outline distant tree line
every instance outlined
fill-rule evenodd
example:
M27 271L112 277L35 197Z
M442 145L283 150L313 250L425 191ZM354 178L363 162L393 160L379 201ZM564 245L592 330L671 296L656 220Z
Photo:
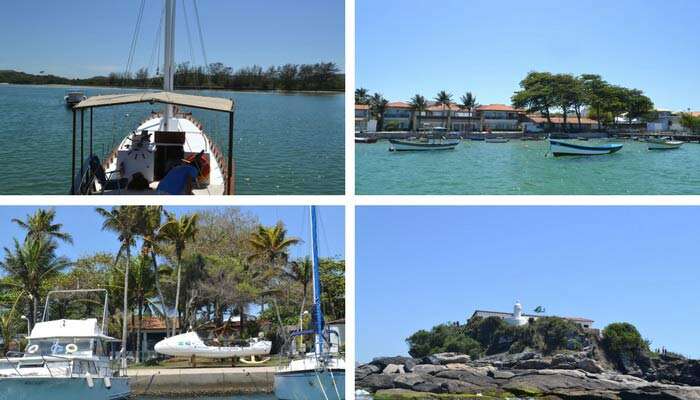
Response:
M241 90L277 90L292 91L296 90L315 91L344 91L345 76L334 62L326 62L311 64L288 64L266 68L256 65L235 70L221 63L211 63L208 68L201 66L193 66L186 62L178 65L175 74L175 87L184 89L191 88ZM157 88L163 86L163 77L151 75L147 68L142 68L133 73L114 72L107 75L81 79L72 79L51 75L37 75L9 70L0 70L0 82L16 84L59 84L89 86L108 86Z
M514 107L524 109L531 113L539 113L546 118L551 128L551 118L556 111L561 114L565 127L569 114L574 113L580 126L583 109L588 109L588 116L598 121L598 128L615 122L615 118L624 114L629 124L638 119L655 120L653 102L640 90L627 88L611 84L602 79L600 75L588 74L577 76L570 74L553 74L549 72L533 72L529 73L520 83L521 90L515 92L511 99Z

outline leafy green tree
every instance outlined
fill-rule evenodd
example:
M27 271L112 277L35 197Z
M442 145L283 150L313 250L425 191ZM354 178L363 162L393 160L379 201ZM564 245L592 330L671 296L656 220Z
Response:
M412 97L410 101L411 114L411 125L410 130L415 131L419 129L418 120L419 115L427 110L428 104L424 96L417 94Z
M637 360L639 357L649 353L649 343L643 339L641 335L633 325L628 323L612 323L605 327L602 332L603 336L602 344L607 352L618 365L618 367L623 368L623 360Z
M252 252L248 257L248 261L259 261L266 263L275 268L279 268L287 264L289 257L289 249L296 244L300 243L301 239L294 237L288 237L287 230L281 221L274 226L268 227L262 225L258 226L257 231L252 234L249 241L252 247Z
M654 105L650 98L644 95L642 91L637 89L627 89L625 99L625 110L630 125L634 119L641 118L653 111Z
M551 109L557 105L558 97L556 90L557 84L555 76L548 72L539 72L531 71L520 83L521 90L515 92L511 99L512 103L515 108L520 108L525 109L530 113L540 113L546 118L548 126L551 128Z
M681 113L681 117L680 122L681 126L693 132L700 132L700 117L694 115L690 113Z
M181 277L181 266L182 256L188 243L194 241L198 231L198 214L184 215L177 219L174 215L166 213L168 219L160 229L159 238L172 246L175 254L177 274L177 279L175 299L175 309L177 312L177 325L179 329L182 329L180 318L180 299Z
M574 76L570 74L558 74L554 76L555 105L562 110L563 126L565 131L567 128L567 123L568 113L574 109L574 107L577 103L581 103L581 94L578 89L578 82Z
M598 130L602 129L602 117L609 101L609 84L602 79L600 75L592 74L584 74L579 77L582 84L583 95L585 104L594 111L590 114L597 116Z

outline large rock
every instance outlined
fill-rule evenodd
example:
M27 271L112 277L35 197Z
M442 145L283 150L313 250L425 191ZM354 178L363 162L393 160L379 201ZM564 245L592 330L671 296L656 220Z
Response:
M440 353L430 356L435 359L440 364L444 365L448 364L467 363L471 361L470 356L464 354L449 352L444 353Z
M394 387L394 376L390 375L378 374L372 374L374 375L369 375L362 379L356 381L357 388L365 389L371 392L375 392L381 389L390 389Z
M363 378L369 375L374 374L381 372L381 370L378 366L371 364L366 364L355 368L355 376L356 380L362 379Z
M404 366L402 365L392 364L388 364L384 369L381 374L403 374L405 373Z
M594 373L599 373L603 372L603 369L596 361L589 358L583 358L575 363L576 368L587 372Z
M419 374L415 373L408 373L402 374L396 376L393 381L394 387L404 389L412 389L416 385L426 382L425 378Z
M528 359L526 360L522 360L515 363L511 368L518 369L547 369L552 367L551 363L543 359Z
M373 359L370 363L377 366L383 370L390 364L403 365L406 372L411 372L413 368L416 364L416 362L413 358L400 356L396 356L394 357L381 357Z
M447 369L447 367L442 365L422 364L418 365L416 365L412 370L411 372L419 374L433 374Z

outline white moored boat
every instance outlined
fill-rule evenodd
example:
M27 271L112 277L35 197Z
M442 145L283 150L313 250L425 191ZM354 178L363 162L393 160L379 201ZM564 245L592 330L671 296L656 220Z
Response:
M36 324L31 331L25 353L11 353L0 359L0 399L25 400L112 400L129 398L130 392L128 378L119 374L116 367L107 355L108 343L117 340L105 335L105 324L107 313L107 293L103 290L52 291L47 298L43 321ZM52 294L61 293L88 292L103 292L105 296L101 325L96 317L77 320L68 319L48 320L49 299Z
M276 398L283 400L345 400L345 362L338 345L333 343L332 336L335 332L324 326L323 315L321 308L321 287L318 254L315 205L310 207L311 226L312 276L314 301L313 318L313 330L296 332L295 335L314 334L314 351L306 354L304 358L292 360L288 365L275 372L274 379L274 391Z
M649 150L662 150L677 149L681 147L684 142L670 139L672 138L660 138L656 139L651 139L647 140Z
M155 194L177 194L216 195L233 194L234 184L234 171L232 150L233 138L234 102L230 99L189 95L174 93L174 44L175 0L165 0L165 48L163 92L149 92L96 96L84 100L73 107L73 141L71 194L107 194L111 195L132 194L142 195ZM130 104L134 103L159 103L164 105L162 112L154 112L120 142L102 162L93 152L92 112L94 108ZM205 132L202 125L189 113L179 111L178 106L228 113L228 144L226 159L220 150ZM88 158L84 153L84 115L87 110L90 117L88 148ZM79 137L78 141L76 116L80 112ZM76 172L76 157L82 164Z
M64 95L64 100L67 106L70 107L74 106L74 105L79 103L87 98L82 91L76 89L72 89L67 91L65 97Z
M271 352L272 342L264 340L254 339L250 340L247 346L228 346L206 345L196 332L192 331L183 334L177 335L162 340L155 344L154 350L158 353L178 357L196 357L218 359L238 357L246 357L267 355Z
M620 150L624 146L621 144L609 143L589 146L566 142L558 140L554 140L550 139L550 150L555 157L564 156L589 155L596 155L611 154Z

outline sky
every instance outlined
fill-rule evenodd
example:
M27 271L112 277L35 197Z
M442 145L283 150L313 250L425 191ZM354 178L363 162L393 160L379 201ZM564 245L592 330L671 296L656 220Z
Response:
M116 234L101 230L103 219L94 211L95 207L75 206L56 207L56 222L63 224L63 229L73 235L74 245L61 244L57 253L73 259L100 251L116 253L119 247ZM305 242L296 246L290 251L292 258L309 255L309 236L308 207L283 207L263 206L261 207L240 207L241 211L248 212L257 217L263 225L272 225L281 220L285 223L289 235L301 238ZM342 207L318 207L319 222L318 236L319 240L319 254L323 257L344 257L344 211ZM39 207L16 207L2 206L0 212L0 248L13 247L13 238L24 239L24 232L11 222L12 218L26 219L26 214L33 214ZM211 210L222 207L166 207L167 210L179 215L200 210Z
M356 0L356 82L358 87L381 93L390 100L407 100L418 92L432 100L438 91L443 89L453 94L456 101L467 91L472 91L480 104L501 103L508 104L521 79L531 70L578 74L595 72L611 83L643 90L654 102L658 108L676 110L700 110L700 75L696 73L700 62L697 41L700 29L696 19L700 12L700 2L693 0L582 0L571 2L556 0L521 1L517 0L444 0L437 2L418 0Z
M140 0L109 1L77 0L62 2L49 0L4 1L0 21L0 69L14 69L32 73L41 71L67 77L86 77L124 71L140 5ZM264 66L298 63L335 62L344 70L344 0L290 0L242 1L207 0L197 2L208 62L221 62L234 68L256 64ZM184 0L188 25L184 17L183 0L178 0L176 15L175 62L191 61L187 31L189 25L194 53L194 63L201 65L203 59L192 0ZM163 2L148 0L145 4L143 20L135 54L134 70L149 63L153 50Z
M613 322L633 323L643 336L651 341L651 348L664 347L694 358L700 358L700 344L695 333L700 330L700 271L697 252L700 235L700 208L676 207L550 207L359 207L356 212L356 341L358 362L366 362L377 356L407 354L406 338L416 331L450 321L465 322L476 309L511 312L516 301L521 301L525 312L531 312L538 306L544 306L548 315L585 317L594 320L594 327L601 328Z

